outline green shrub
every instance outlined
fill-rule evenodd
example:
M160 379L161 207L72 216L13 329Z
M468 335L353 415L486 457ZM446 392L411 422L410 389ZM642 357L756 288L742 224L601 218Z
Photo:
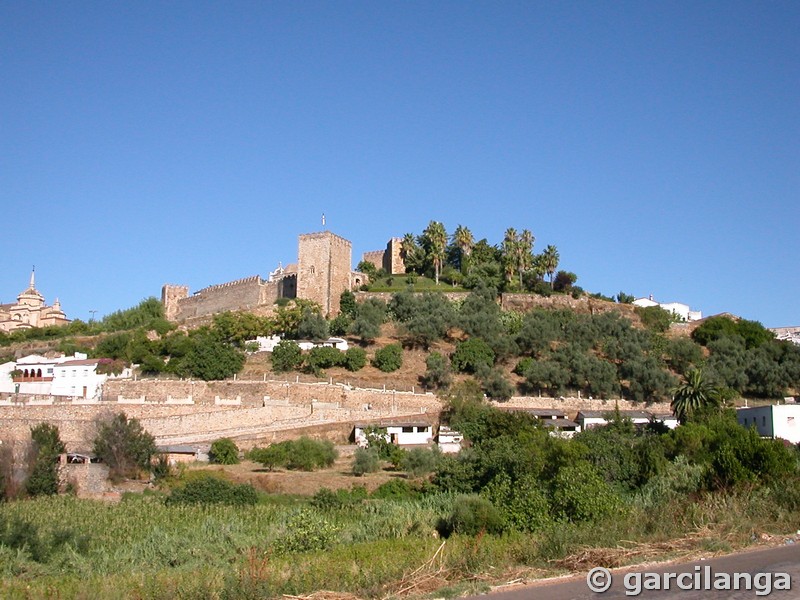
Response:
M318 373L323 369L339 366L344 363L345 357L341 351L333 347L315 347L311 349L306 357L306 364L311 371Z
M495 354L491 347L483 340L477 337L474 337L458 343L454 352L451 358L451 362L454 369L463 372L475 373L482 367L490 367L494 364Z
M35 460L32 471L29 476L25 485L27 493L32 496L57 494L59 490L58 465L59 455L65 451L65 447L59 436L59 431L56 426L44 423L31 428L31 435Z
M258 498L257 491L249 484L235 484L214 476L206 476L190 480L182 486L174 490L166 500L166 505L193 504L223 504L240 506L257 504Z
M401 469L407 472L413 477L419 477L429 474L435 470L441 457L441 453L435 445L432 449L418 448L414 448L404 453L403 457L399 465Z
M283 340L277 344L272 353L272 369L276 372L284 372L293 370L299 368L303 361L302 351L297 343L289 340Z
M452 374L449 362L443 355L437 352L432 352L426 359L426 371L422 379L423 385L436 389L439 388L447 388L452 382Z
M311 502L312 506L321 510L336 510L341 508L344 504L341 498L335 492L328 488L324 487L318 490L313 496Z
M372 497L377 499L392 500L410 500L418 497L418 492L412 488L407 480L396 478L389 481L381 485L372 492Z
M398 370L402 365L402 347L398 344L390 344L376 351L373 360L373 365L380 370L384 372L392 372Z
M315 511L307 509L302 509L290 518L286 525L286 533L275 542L275 550L281 554L324 550L330 547L335 540L337 532L336 527Z
M454 533L474 536L482 532L493 534L502 532L505 526L503 518L500 512L488 499L473 495L468 495L456 499L452 513L445 519L440 522L437 528L440 534L446 537Z
M344 365L347 370L353 372L361 370L367 364L367 357L366 352L363 348L353 347L344 352Z
M262 464L267 469L271 471L278 467L284 467L288 464L290 451L292 446L292 442L287 441L272 444L265 448L253 448L247 455L248 459Z
M124 413L118 413L110 419L99 423L97 435L94 440L93 449L96 456L109 466L113 476L134 477L141 471L149 471L151 466L151 458L157 452L153 436L143 429L138 420L134 418L129 419Z
M599 519L619 510L622 506L622 501L592 465L586 462L581 461L560 469L553 481L553 511L557 518L569 521L593 521Z
M361 476L367 473L372 473L378 471L380 467L380 459L376 450L365 448L358 448L355 452L352 467L353 474L357 476Z
M210 462L225 465L239 464L239 447L229 438L220 438L212 443L209 453Z
M289 448L287 468L308 471L312 471L321 468L331 466L334 462L338 455L333 443L328 440L314 440L304 436L291 443Z
M528 532L537 531L551 521L550 514L550 507L546 492L543 488L540 480L537 476L527 475L513 482L507 475L503 474L492 481L481 493L489 499L500 511L505 521L509 527L519 531Z

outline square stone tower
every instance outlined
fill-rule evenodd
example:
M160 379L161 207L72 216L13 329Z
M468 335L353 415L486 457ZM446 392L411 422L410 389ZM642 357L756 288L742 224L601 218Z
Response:
M322 305L323 315L336 316L340 309L340 296L343 291L350 290L351 258L351 242L328 231L300 235L298 245L297 284L297 297L314 301Z

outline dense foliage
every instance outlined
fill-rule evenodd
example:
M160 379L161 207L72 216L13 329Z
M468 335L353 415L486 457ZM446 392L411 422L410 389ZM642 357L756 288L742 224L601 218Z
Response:
M235 464L239 464L239 449L235 442L229 438L221 438L214 441L211 445L209 452L209 458L212 463L227 465Z
M113 476L124 477L137 477L141 472L151 470L151 460L157 451L153 436L143 429L138 420L134 418L129 418L123 413L117 413L109 419L98 422L97 433L93 443L93 451L95 455L108 465Z
M270 470L280 467L296 470L311 471L332 465L339 454L330 440L316 440L304 436L299 439L275 443L265 448L254 448L248 454L249 459L261 463Z
M59 488L59 479L58 475L59 457L65 450L65 446L60 438L59 431L56 426L46 423L41 423L31 428L33 465L25 485L27 493L31 496L58 494Z

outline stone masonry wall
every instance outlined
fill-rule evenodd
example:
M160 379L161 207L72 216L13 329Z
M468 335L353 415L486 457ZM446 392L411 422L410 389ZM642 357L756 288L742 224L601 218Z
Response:
M383 268L389 273L393 275L405 274L405 265L401 255L402 245L402 238L392 238L388 241L386 250L384 254L383 263Z
M155 436L158 444L207 444L220 437L255 440L287 434L279 433L313 426L339 424L346 430L353 422L396 416L422 414L437 414L441 409L441 403L431 394L349 388L343 385L322 383L250 382L126 381L116 380L108 384L102 402L79 404L68 402L41 404L3 401L0 405L0 439L26 441L30 438L30 428L42 422L49 422L57 426L69 450L88 450L95 435L97 420L106 418L120 411L140 421L145 429Z
M362 261L370 263L375 266L376 269L380 269L384 268L384 257L385 253L382 249L377 251L370 251L363 253L362 257Z
M273 298L277 296L277 282L263 282L259 276L254 276L206 288L190 296L178 301L179 308L174 318L179 321L226 311L245 310L252 309L258 306L268 297Z

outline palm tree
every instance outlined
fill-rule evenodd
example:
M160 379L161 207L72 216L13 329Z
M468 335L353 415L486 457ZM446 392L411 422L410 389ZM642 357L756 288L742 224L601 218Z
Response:
M549 275L551 288L553 287L553 275L558 267L560 257L557 248L552 245L548 245L545 249L542 255L542 259L545 272Z
M503 259L505 275L507 281L511 281L516 273L517 257L519 242L518 235L514 227L506 229L504 240L502 244Z
M442 222L431 221L423 233L423 236L427 239L434 268L436 286L439 282L439 276L442 264L444 260L448 237L444 226Z
M719 405L721 397L720 390L714 387L707 382L702 371L697 369L693 369L687 372L685 383L674 390L671 405L673 412L681 423L685 423L688 418L696 411L707 407Z
M416 248L416 243L415 236L411 233L406 233L403 238L401 242L401 251L400 249L401 257L404 259L413 253Z
M531 268L533 260L532 251L535 239L530 230L524 229L521 234L517 246L517 267L519 274L520 288L523 284L522 278L524 272Z
M462 225L458 225L453 235L453 243L459 248L460 254L462 272L464 272L466 263L474 245L474 239L470 230Z

